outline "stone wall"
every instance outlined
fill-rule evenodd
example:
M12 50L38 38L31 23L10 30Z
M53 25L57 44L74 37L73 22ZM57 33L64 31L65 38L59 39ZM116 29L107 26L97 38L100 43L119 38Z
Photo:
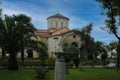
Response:
M69 28L69 24L68 26L69 22L67 19L61 18L51 18L49 19L48 19L47 23L48 29L53 29L54 28L59 29L65 27Z

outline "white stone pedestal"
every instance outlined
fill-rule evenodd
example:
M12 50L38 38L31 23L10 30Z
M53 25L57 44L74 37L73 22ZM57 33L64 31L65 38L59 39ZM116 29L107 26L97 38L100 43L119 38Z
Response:
M55 63L55 80L65 80L66 76L65 78L66 74L66 69L65 62L61 62L57 61Z
M55 63L55 80L66 80L66 66L65 59L64 55L65 57L64 53L57 53L55 54L57 58L57 59Z

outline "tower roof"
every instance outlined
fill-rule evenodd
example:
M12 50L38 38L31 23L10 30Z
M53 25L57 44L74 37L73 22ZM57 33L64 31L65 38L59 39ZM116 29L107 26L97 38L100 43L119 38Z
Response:
M59 13L56 14L51 16L46 19L55 18L63 18L68 20L70 19L66 17Z

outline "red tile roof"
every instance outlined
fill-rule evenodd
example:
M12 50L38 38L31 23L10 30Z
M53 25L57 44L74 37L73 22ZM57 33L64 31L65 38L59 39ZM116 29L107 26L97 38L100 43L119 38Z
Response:
M57 29L45 30L38 29L36 32L36 35L40 37L41 38L47 38L53 36L53 33L57 31L59 31L65 28L60 28L62 29ZM67 29L68 29L68 28L67 27ZM58 35L58 34L57 33L57 35Z
M48 30L37 30L36 33L36 35L42 38L46 38L51 36L51 32Z

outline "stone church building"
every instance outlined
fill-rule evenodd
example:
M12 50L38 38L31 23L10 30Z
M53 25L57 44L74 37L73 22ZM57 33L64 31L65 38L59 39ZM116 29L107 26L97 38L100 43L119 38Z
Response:
M47 30L43 30L39 29L36 31L36 35L43 41L47 44L48 48L48 52L49 56L53 56L54 54L54 52L62 51L63 50L63 46L66 45L68 46L74 43L75 44L80 48L82 43L80 36L73 31L75 30L70 30L69 27L69 21L70 19L66 17L59 13L56 14L51 16L47 18Z
M66 45L68 46L74 43L75 44L80 48L81 48L82 41L81 40L80 36L73 31L75 30L70 30L69 27L69 21L70 19L66 17L59 13L56 14L51 16L47 18L47 30L43 30L39 29L34 33L39 37L39 40L43 41L47 44L48 48L48 52L49 56L53 56L54 54L54 52L63 51L63 46ZM38 58L39 54L37 52L33 51L33 58ZM26 52L26 49L25 52L26 54L24 54L24 57L28 57L28 55ZM21 55L22 54L18 53L17 57L20 57ZM1 54L1 50L0 48L0 52Z

